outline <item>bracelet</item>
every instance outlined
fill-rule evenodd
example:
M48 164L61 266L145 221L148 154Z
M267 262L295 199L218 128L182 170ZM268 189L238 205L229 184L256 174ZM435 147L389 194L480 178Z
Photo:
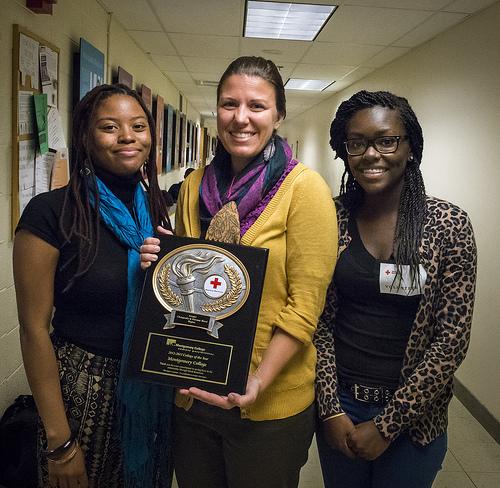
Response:
M53 449L44 451L44 454L48 460L54 461L64 456L71 447L75 442L75 438L72 434L69 439L59 446Z
M323 422L342 416L347 414L345 412L341 412L330 416L321 420L323 420Z
M77 442L75 440L73 448L64 458L64 456L58 459L54 459L48 458L48 461L54 464L58 464L58 465L67 463L73 459L76 455L79 446Z

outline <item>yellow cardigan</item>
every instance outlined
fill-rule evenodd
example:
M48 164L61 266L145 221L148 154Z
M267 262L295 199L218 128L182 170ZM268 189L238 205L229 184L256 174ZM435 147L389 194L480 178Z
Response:
M316 360L316 350L311 340L324 305L326 291L332 276L337 253L337 233L336 214L329 187L318 174L299 163L284 180L279 189L260 216L241 238L241 245L269 248L269 255L250 369L252 373L258 366L277 326L301 342L303 346L252 406L241 410L241 417L256 420L266 420L286 418L305 410L314 400L314 384ZM199 189L204 169L199 169L191 174L182 185L177 204L176 221L176 234L181 236L200 237L199 202ZM186 400L178 396L176 403L186 407Z

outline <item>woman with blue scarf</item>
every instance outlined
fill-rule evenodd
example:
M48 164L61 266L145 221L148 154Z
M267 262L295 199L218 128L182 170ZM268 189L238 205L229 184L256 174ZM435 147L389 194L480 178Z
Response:
M132 381L123 377L120 370L134 320L141 286L139 246L158 224L170 229L166 205L158 185L156 170L154 121L144 103L136 93L123 85L103 85L95 88L82 99L75 110L73 120L72 175L66 187L36 196L27 205L17 227L14 248L14 275L18 305L22 353L27 376L40 415L39 468L39 485L65 488L170 487L172 474L169 451L172 393L169 388ZM49 335L50 324L54 331Z
M220 396L195 388L178 390L174 418L174 457L176 477L180 488L292 488L298 485L300 468L305 464L314 429L314 381L316 354L312 339L335 261L337 240L335 212L329 188L319 175L293 158L291 148L276 132L286 113L285 92L279 71L272 62L258 57L241 57L231 63L220 80L217 92L217 125L219 142L214 159L210 165L191 174L182 185L177 203L176 234L242 244L269 249L269 257L246 390L245 394L230 393L226 396ZM159 240L149 239L142 248L144 263L155 259Z

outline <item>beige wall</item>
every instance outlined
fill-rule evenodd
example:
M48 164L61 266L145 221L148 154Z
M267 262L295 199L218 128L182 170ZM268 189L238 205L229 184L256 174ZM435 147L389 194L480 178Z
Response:
M153 95L161 94L166 102L178 108L180 94L175 87L139 49L117 21L111 20L108 38L107 32L109 17L95 0L61 0L54 7L54 15L35 15L24 7L26 0L3 0L0 21L0 56L2 68L0 72L0 96L2 111L0 122L0 359L0 415L8 404L19 394L28 392L20 353L17 315L11 263L12 245L10 232L11 224L11 73L12 45L12 25L16 23L54 44L60 48L60 98L59 107L67 137L71 114L72 78L72 56L79 48L79 38L83 37L104 53L109 53L107 64L107 81L111 81L111 72L120 65L133 75L135 84L144 83L152 89ZM161 178L161 184L164 189L183 175L183 168ZM199 122L201 117L189 103L183 110L192 121Z
M498 51L500 44L500 1L489 8L444 33L311 109L296 120L286 122L280 131L292 144L299 140L299 159L320 172L331 185L333 192L337 195L342 171L342 161L334 159L328 144L330 123L339 103L360 89L392 91L408 98L418 116L424 131L425 144L422 168L428 193L452 201L465 209L470 215L474 226L479 253L479 263L476 304L471 345L468 356L457 376L466 387L496 418L500 419L499 357L500 353L500 301L499 296L500 256L498 250L500 235L500 192L498 188L500 180L500 165L498 146L500 130L500 65Z

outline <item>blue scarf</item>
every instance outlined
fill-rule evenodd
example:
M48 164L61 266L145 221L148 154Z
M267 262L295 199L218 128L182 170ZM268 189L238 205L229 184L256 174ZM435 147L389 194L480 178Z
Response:
M98 177L95 178L99 195L99 210L102 221L128 250L128 283L124 333L123 354L118 389L118 414L122 443L125 486L129 488L152 488L158 486L170 488L172 480L172 464L170 452L171 440L171 418L173 394L173 388L143 382L125 377L124 373L131 336L134 324L141 291L142 279L139 249L145 238L153 235L153 228L145 192L140 183L136 186L134 201L135 221L123 202L114 195ZM91 201L95 208L95 196L90 191Z

